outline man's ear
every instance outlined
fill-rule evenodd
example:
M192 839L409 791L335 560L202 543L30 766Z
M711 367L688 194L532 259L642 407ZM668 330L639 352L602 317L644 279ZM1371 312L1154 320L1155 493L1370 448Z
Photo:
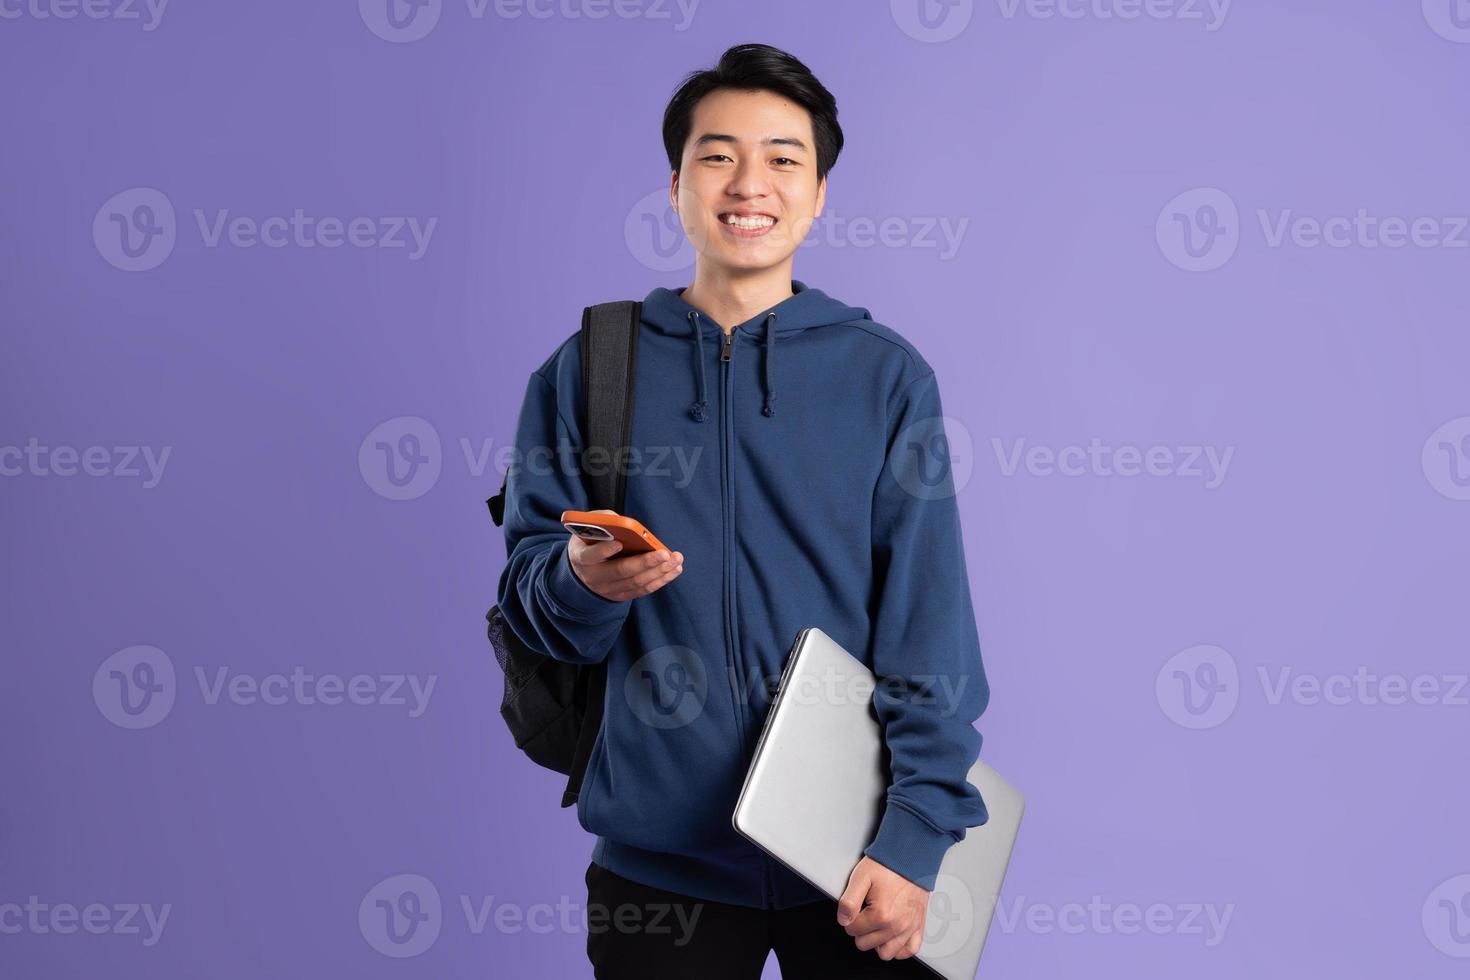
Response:
M819 182L814 213L814 218L819 218L824 207L827 184L827 177L823 176Z
M670 192L669 190L670 205L676 215L679 216L677 201L678 193L679 173L676 171L671 171Z

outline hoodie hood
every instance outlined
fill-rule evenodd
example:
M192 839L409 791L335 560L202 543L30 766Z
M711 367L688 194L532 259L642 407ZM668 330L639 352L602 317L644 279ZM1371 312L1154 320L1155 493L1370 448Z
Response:
M793 278L793 295L765 311L734 327L731 332L762 339L764 395L762 414L768 417L775 415L775 338L821 327L872 318L867 308L849 306ZM709 333L713 342L724 343L722 326L683 299L684 286L676 290L657 287L648 294L642 305L642 321L661 333L692 340L696 372L696 399L688 411L695 421L704 422L709 417L704 347L705 335Z

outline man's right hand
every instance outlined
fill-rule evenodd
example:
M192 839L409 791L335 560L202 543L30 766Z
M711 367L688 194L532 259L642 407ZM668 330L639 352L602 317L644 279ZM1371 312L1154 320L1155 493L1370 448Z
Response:
M568 557L574 573L592 591L608 601L630 600L656 591L681 574L683 558L682 553L663 550L647 553L616 557L622 546L616 541L588 542L572 534L568 546ZM592 513L616 513L612 510L601 509Z

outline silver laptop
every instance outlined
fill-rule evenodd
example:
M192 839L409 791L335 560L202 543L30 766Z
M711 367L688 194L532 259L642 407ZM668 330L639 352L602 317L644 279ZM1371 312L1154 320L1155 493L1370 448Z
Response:
M732 819L735 829L836 901L844 890L850 873L875 835L883 812L889 777L880 724L870 702L876 685L873 673L818 628L803 629L790 654ZM969 828L964 839L947 850L929 903L924 942L916 958L946 980L974 980L1024 808L1023 796L979 760L967 775L981 793L989 815L986 825Z

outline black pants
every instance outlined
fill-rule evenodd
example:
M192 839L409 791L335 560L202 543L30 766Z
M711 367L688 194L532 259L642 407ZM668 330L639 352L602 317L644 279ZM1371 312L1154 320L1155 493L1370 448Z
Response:
M836 902L823 900L783 910L766 910L702 900L637 883L592 862L585 875L588 891L588 952L597 980L758 980L769 952L774 948L784 980L860 980L864 978L936 978L914 959L882 961L873 950L859 950L836 920Z

